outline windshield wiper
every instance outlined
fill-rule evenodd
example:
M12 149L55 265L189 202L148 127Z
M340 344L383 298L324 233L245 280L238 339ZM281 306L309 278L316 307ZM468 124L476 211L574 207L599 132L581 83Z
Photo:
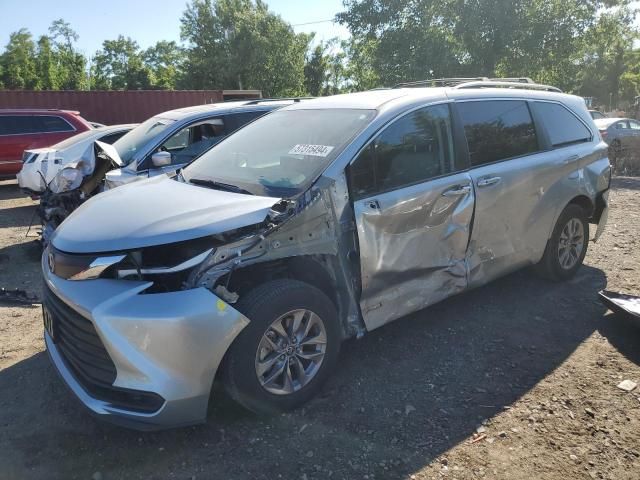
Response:
M243 194L254 195L250 191L234 185L215 181L213 180L192 178L187 181L195 185L203 186L215 189L220 190Z

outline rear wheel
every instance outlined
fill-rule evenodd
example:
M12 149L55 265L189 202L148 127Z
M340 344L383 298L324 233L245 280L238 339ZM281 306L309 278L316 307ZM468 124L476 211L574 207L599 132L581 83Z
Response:
M337 361L340 346L341 334L335 307L331 301L321 290L299 281L286 279L268 282L243 295L236 306L250 321L249 325L243 330L227 352L222 369L222 380L225 388L232 398L247 408L258 413L277 413L295 408L312 398L318 392Z
M570 204L562 212L557 222L551 237L548 241L543 258L536 266L536 270L544 277L557 281L569 279L575 274L582 264L587 251L589 235L589 224L585 210L577 204Z

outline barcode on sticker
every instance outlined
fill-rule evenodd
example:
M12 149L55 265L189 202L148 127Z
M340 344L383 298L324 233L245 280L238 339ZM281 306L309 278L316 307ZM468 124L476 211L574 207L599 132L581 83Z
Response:
M329 154L334 148L333 146L316 145L304 144L296 144L287 154L296 155L306 155L324 157L328 156Z

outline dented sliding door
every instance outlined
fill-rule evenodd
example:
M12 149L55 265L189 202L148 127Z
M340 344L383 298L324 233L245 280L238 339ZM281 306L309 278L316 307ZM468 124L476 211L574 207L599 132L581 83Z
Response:
M361 308L366 325L369 330L437 302L466 288L467 281L465 257L474 205L474 193L469 175L465 172L358 201L354 204L360 250L362 285Z
M361 309L367 328L372 329L443 299L466 288L467 274L465 259L474 207L474 191L471 180L460 152L456 152L449 105L439 104L415 109L399 117L382 130L358 156L349 168L350 184L359 243L362 286Z

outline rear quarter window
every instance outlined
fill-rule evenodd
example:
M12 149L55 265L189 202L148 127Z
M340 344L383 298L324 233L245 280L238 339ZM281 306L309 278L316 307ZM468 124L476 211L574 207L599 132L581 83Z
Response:
M40 131L44 133L63 132L68 132L76 130L67 121L60 117L52 115L43 115L35 117L36 121L40 123Z
M588 142L592 139L592 135L590 131L575 115L562 105L556 103L542 102L533 102L533 105L549 137L550 142L553 147L561 147L577 143Z

